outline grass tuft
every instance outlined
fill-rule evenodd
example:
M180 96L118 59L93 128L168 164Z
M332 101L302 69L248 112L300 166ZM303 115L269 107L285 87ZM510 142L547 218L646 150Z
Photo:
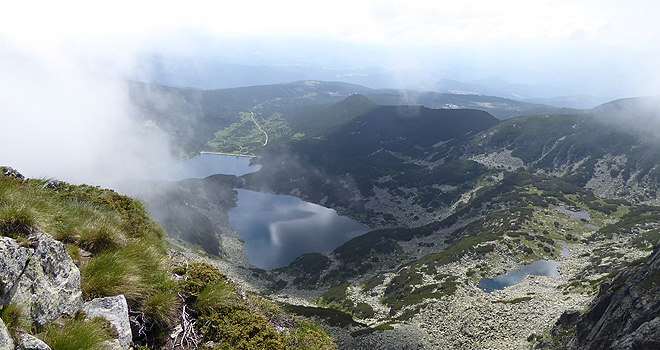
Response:
M14 238L26 235L30 233L35 225L35 216L29 208L23 204L17 203L5 203L0 206L0 235Z
M6 328L12 333L17 330L26 327L29 323L23 312L23 306L14 304L8 304L10 305L3 306L0 310L0 317L4 323Z
M143 307L145 314L151 322L163 328L167 328L173 326L178 319L180 304L178 296L173 288L167 288L165 289L149 293L143 302Z
M235 287L221 280L212 283L203 288L199 294L197 299L196 308L198 312L209 313L223 310L224 309L231 308L238 300Z
M45 343L49 345L52 350L100 350L102 342L111 338L104 328L104 325L99 322L92 321L88 322L78 319L73 319L68 321L61 327L53 325L39 336Z
M169 277L167 270L166 258L164 247L158 246L141 239L131 242L123 248L103 251L81 267L81 284L85 298L90 299L122 294L126 297L129 307L133 310L137 310L145 313L149 320L163 327L171 325L177 317L179 308L179 299L176 293L176 285Z

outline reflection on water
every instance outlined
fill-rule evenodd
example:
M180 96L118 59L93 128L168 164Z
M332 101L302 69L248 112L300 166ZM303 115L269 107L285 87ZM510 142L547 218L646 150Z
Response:
M519 283L528 275L555 277L560 276L557 270L558 262L550 260L540 260L503 275L500 275L491 279L482 279L479 283L479 288L480 288L487 292L491 292L495 290L500 290Z
M246 259L259 268L267 269L285 266L299 256L305 253L330 251L347 241L368 231L369 228L346 217L339 216L334 210L306 202L294 197L289 196L268 194L238 189L238 206L229 212L229 224L234 228L245 243L244 248Z
M219 174L232 175L239 176L260 170L260 165L249 166L250 158L230 155L208 154L202 154L192 158L159 165L150 170L146 175L146 179L153 180L160 180L177 181L189 178L205 178L212 175Z

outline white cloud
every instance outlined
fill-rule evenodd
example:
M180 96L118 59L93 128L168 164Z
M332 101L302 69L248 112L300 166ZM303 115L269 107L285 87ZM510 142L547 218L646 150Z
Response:
M118 38L126 45L136 45L151 41L162 41L181 31L196 31L218 36L256 36L271 35L323 37L344 40L402 44L409 43L449 45L479 45L526 40L590 40L600 43L640 40L655 36L654 26L658 5L644 0L624 2L606 1L560 1L542 0L534 1L514 0L492 1L429 1L421 0L395 1L377 1L373 0L351 1L342 0L322 2L298 1L250 1L230 2L208 1L129 1L123 0L111 2L65 1L14 1L6 5L0 18L0 32L14 37L21 42L30 42L39 45L52 45L61 41L87 42L101 39Z
M655 73L655 64L660 57L656 19L660 5L650 0L622 1L527 1L521 0L423 1L341 0L321 2L288 0L278 1L147 1L125 0L106 2L60 0L56 1L16 1L4 3L0 16L0 91L3 95L0 108L4 134L0 162L28 169L49 169L63 159L76 159L90 169L105 164L98 155L111 159L113 147L124 147L120 154L130 154L139 144L112 142L128 129L125 95L121 88L90 73L112 77L135 76L135 59L140 53L161 50L180 53L195 50L197 43L188 42L191 33L214 37L283 36L332 39L351 42L387 44L389 57L378 57L391 68L402 69L401 76L423 85L438 79L438 74L454 69L456 58L443 56L442 48L465 48L476 75L496 74L490 67L504 68L530 80L543 78L569 86L577 80L594 80L594 91L602 89L611 94L620 86L640 95L660 90L660 75ZM18 147L27 153L8 152Z
M29 177L53 177L70 182L107 183L112 180L136 176L151 162L163 161L169 157L168 145L158 132L150 132L133 122L125 88L121 82L107 77L90 74L80 67L76 59L60 49L41 50L22 48L0 40L0 124L3 132L0 138L0 165L12 166Z

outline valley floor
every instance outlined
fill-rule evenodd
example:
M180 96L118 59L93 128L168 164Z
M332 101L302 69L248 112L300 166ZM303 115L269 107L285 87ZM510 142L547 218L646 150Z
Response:
M619 265L648 255L649 251L635 248L630 244L631 236L622 235L598 241L568 244L569 256L558 264L559 277L528 276L519 284L488 293L478 287L478 280L466 276L467 271L481 264L489 264L489 270L498 274L518 268L524 263L513 257L498 257L496 253L486 259L475 256L464 256L460 261L442 266L437 273L459 276L466 283L459 283L454 294L436 299L426 299L415 307L420 311L408 320L396 321L387 316L388 307L377 305L382 290L374 297L361 292L358 288L352 288L351 299L371 303L376 311L375 319L357 319L371 327L388 324L391 329L370 331L363 335L350 334L365 327L326 327L343 349L528 349L531 340L546 333L564 311L571 310L584 310L596 294L600 281ZM270 282L266 272L257 270L244 259L238 235L229 227L223 227L223 247L230 259L226 260L199 257L201 253L185 249L174 254L183 254L187 260L203 260L214 264L246 291L264 294ZM283 303L315 307L315 301L328 289L304 290L289 288L269 296Z
M592 253L597 250L608 249L616 258L609 261L603 261L601 267L616 265L618 261L631 261L647 256L649 252L627 247L627 239L620 238L591 244L569 244L569 258L558 265L559 277L528 276L519 284L488 293L473 285L461 285L453 296L428 302L417 315L408 321L393 325L394 329L358 337L342 337L339 341L342 348L351 349L529 349L530 343L527 339L532 335L542 335L556 322L561 314L568 310L584 310L593 298L595 291L586 287L589 281L596 281L608 274L592 271ZM464 261L448 267L441 273L464 274L467 266L475 263ZM580 281L583 288L571 287L572 281ZM584 273L591 270L590 275Z

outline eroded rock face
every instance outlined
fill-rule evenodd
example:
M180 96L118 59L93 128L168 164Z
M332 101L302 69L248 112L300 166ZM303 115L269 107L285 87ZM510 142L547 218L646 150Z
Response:
M555 328L551 331L554 341L559 343L561 348L582 349L660 349L660 247L656 247L654 251L645 263L623 270L609 283L601 285L601 290L598 297L594 299L587 312L577 317L562 316ZM551 341L539 343L535 348L539 349L558 348ZM561 334L572 334L568 338Z
M112 297L98 298L83 304L81 311L85 314L87 319L92 319L100 317L106 320L114 327L118 334L118 339L122 349L126 350L130 348L130 343L132 339L132 335L129 318L127 302L123 295Z
M14 345L13 340L8 331L2 319L0 319L0 350L12 350L14 349Z
M3 282L0 299L3 305L15 304L22 305L27 315L37 327L45 327L54 320L64 315L73 316L82 304L82 296L80 284L80 272L66 252L65 246L48 235L43 233L37 233L28 237L28 243L25 248L12 239L4 237L0 238L0 256L9 257L0 261L0 276Z

